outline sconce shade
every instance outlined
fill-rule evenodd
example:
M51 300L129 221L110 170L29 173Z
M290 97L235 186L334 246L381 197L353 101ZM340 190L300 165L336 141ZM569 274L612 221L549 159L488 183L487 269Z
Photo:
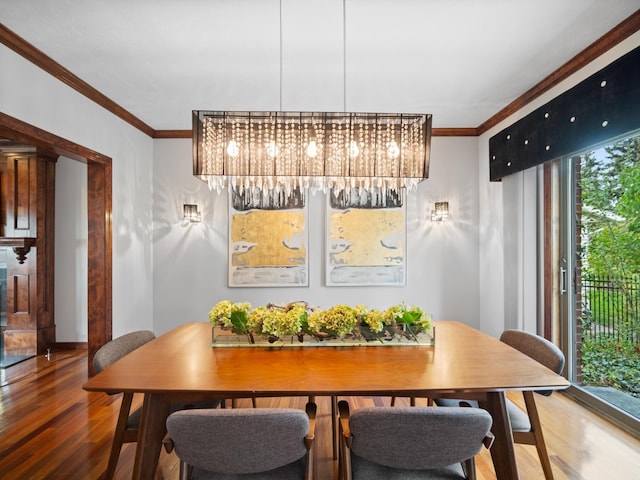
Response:
M432 212L432 221L441 221L449 217L449 203L446 201L442 202L435 202L434 209Z
M431 133L431 114L336 113L316 112L239 112L193 111L193 174L218 192L226 186L239 191L250 188L266 191L278 190L288 192L298 188L310 187L325 190L341 191L347 188L415 189L418 183L428 177Z
M192 223L197 223L201 222L201 214L198 210L198 204L183 204L183 221L185 224Z

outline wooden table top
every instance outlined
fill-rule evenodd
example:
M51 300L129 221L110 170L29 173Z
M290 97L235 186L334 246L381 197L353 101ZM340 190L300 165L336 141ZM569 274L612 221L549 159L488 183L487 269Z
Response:
M500 341L456 321L435 321L436 346L360 347L261 347L211 347L211 325L205 322L184 324L141 347L87 381L83 388L90 391L118 392L122 391L173 394L201 392L214 392L226 398L248 396L347 395L387 395L391 394L433 397L435 393L492 392L511 390L562 389L570 386L567 380Z

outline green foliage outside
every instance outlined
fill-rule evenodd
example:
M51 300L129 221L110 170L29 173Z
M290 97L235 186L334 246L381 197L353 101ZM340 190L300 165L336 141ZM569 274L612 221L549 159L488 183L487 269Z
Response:
M594 274L623 277L640 274L640 137L636 137L605 148L606 154L605 159L596 158L593 153L586 155L581 171L582 203L583 209L581 231L583 238L583 261L586 272Z
M633 137L604 148L604 155L593 152L585 156L581 167L582 211L580 229L582 240L581 258L583 267L582 275L585 280L590 277L606 278L609 284L607 290L589 290L585 295L585 307L582 318L584 330L582 355L584 384L612 386L640 397L640 296L638 286L640 275L640 137ZM591 335L595 331L594 324L612 326L617 334Z
M610 339L597 340L588 337L583 339L582 357L583 363L582 369L584 385L610 386L640 398L640 350L630 342L620 342Z

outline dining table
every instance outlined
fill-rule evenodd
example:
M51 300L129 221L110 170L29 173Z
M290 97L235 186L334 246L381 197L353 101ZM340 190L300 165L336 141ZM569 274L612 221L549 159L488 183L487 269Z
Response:
M440 320L434 322L435 344L367 346L282 346L226 347L212 345L212 326L206 322L185 323L147 343L87 380L83 387L87 391L112 393L127 392L144 394L132 479L152 479L155 475L171 403L193 399L304 396L395 396L437 398L443 396L476 399L492 416L494 441L490 451L498 480L515 480L519 478L505 395L507 391L558 390L569 387L569 381L529 357L489 335L458 321Z

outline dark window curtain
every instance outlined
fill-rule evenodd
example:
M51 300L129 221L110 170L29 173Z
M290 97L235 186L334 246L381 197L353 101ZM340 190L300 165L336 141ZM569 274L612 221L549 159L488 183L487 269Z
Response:
M492 137L489 142L490 168L490 181L497 181L510 174L515 173L560 157L568 155L629 133L640 128L640 46L580 83Z

